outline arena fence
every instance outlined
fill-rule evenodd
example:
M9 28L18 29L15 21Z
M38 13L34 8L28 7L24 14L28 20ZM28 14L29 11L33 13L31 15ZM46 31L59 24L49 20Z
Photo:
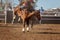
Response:
M1 22L1 21L6 24L7 23L12 23L13 25L13 22L12 22L14 14L12 10L8 11L10 10L4 11L6 10L2 10L1 12L0 10L0 24ZM58 16L54 15L42 15L41 22L42 23L47 23L47 22L50 23L60 23L60 15L59 15L60 13L58 15ZM49 21L50 22L48 22L48 21Z
M7 23L11 23L13 19L13 11L0 11L0 24L2 22L6 24Z

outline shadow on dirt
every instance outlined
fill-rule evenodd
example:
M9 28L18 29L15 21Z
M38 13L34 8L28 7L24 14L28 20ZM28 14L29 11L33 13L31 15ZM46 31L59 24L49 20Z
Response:
M60 34L60 32L32 32L30 33L37 34Z

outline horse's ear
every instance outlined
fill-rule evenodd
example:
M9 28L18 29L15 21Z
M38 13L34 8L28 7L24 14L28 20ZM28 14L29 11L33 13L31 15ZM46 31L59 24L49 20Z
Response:
M21 2L20 5L21 5L25 2Z

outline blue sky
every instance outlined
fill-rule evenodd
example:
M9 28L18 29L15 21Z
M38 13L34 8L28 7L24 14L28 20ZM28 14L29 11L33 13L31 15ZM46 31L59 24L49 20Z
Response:
M60 8L60 0L38 0L36 4L37 5L36 9L40 9L41 7L41 6L45 9L56 8ZM19 4L18 0L14 0L14 2L15 6Z
M37 9L39 9L42 5L44 9L56 8L60 8L60 0L38 0L37 5L38 6Z

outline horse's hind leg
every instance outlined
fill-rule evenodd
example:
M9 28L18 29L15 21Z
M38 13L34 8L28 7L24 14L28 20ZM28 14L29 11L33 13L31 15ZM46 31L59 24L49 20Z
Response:
M31 21L31 28L33 28L33 21Z
M12 20L12 24L13 24L16 17L15 15Z
M33 28L34 19L33 16L30 20L30 22L31 26L29 27Z
M19 16L17 15L15 16L14 17L12 23L18 23Z

